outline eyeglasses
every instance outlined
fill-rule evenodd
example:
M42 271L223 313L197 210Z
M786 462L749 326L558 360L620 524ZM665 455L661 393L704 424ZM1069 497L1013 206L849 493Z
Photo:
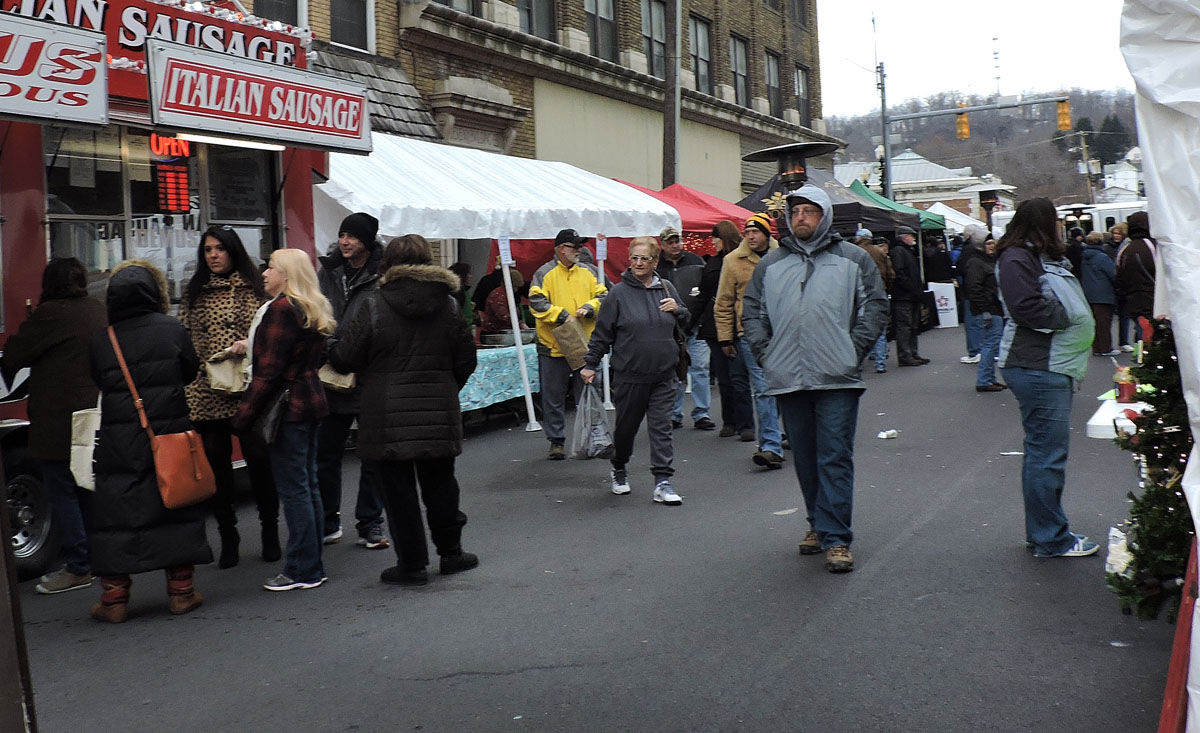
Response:
M793 217L797 216L814 217L821 217L823 213L819 207L800 205L792 208L791 213Z
M650 262L657 258L653 256L645 255L630 255L629 258L631 262Z
M562 243L561 246L577 250L581 249L583 245L582 244Z

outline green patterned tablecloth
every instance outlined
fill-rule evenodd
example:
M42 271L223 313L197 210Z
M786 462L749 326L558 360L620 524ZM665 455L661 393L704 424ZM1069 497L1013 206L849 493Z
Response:
M477 352L478 367L460 392L460 406L463 411L474 410L522 396L523 390L516 347L479 348ZM540 387L536 344L528 344L523 346L532 392L538 392Z

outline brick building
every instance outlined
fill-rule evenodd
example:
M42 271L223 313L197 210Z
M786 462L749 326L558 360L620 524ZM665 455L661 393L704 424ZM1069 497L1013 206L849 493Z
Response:
M312 28L317 69L365 83L370 89L373 128L377 131L427 138L519 156L564 161L596 173L654 188L661 188L666 0L256 0L254 13ZM741 154L762 147L803 140L828 140L821 117L816 0L682 0L679 153L678 182L735 201L774 174L770 164L743 164Z

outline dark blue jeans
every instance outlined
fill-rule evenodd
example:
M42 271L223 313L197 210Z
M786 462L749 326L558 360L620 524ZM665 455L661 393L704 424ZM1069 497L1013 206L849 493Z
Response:
M995 314L988 314L986 318L981 315L967 315L968 323L973 323L978 339L980 361L977 368L977 386L986 386L997 383L995 371L995 358L998 354L1003 328L1003 318Z
M729 358L725 356L717 340L707 340L710 351L710 367L718 382L722 422L723 426L730 426L738 433L748 430L754 430L754 414L751 407L751 396L749 386L749 376L740 357Z
M342 469L346 443L356 414L330 414L321 420L319 428L317 456L317 479L324 509L323 526L323 536L333 533L340 527L340 511L342 499ZM370 461L360 461L359 488L355 507L356 527L359 537L366 537L371 528L383 526L383 503L376 464Z
M317 464L316 460L318 422L293 422L281 421L275 442L270 446L271 465L276 488L281 501L288 532L283 574L294 580L308 582L318 581L325 576L322 560L323 536L322 532L323 508L317 481Z
M85 518L90 502L90 492L78 488L71 472L69 462L64 460L39 460L43 485L52 502L52 518L60 540L60 556L69 572L79 575L90 573L90 558Z
M851 389L832 390L803 390L776 396L779 410L792 447L795 470L805 502L809 525L820 537L822 550L837 546L849 546L854 538L851 528L854 480L853 448L856 428L858 404L863 391Z
M1001 370L1005 380L1018 401L1025 435L1022 484L1026 522L1026 541L1032 543L1036 553L1044 555L1060 554L1071 548L1075 540L1069 530L1068 521L1061 504L1068 455L1073 384L1071 377L1053 372L1015 367L1006 367Z

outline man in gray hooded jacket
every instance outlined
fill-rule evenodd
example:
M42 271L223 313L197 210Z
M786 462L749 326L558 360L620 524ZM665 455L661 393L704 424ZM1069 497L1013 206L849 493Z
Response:
M805 501L810 528L798 550L805 556L825 552L825 568L832 573L853 570L851 522L854 478L853 449L859 399L865 387L859 366L887 324L888 300L878 268L865 250L831 236L832 204L823 189L807 184L788 194L781 246L765 255L756 267L745 294L742 322L745 338L766 375L767 393L775 396L793 451L795 469Z

